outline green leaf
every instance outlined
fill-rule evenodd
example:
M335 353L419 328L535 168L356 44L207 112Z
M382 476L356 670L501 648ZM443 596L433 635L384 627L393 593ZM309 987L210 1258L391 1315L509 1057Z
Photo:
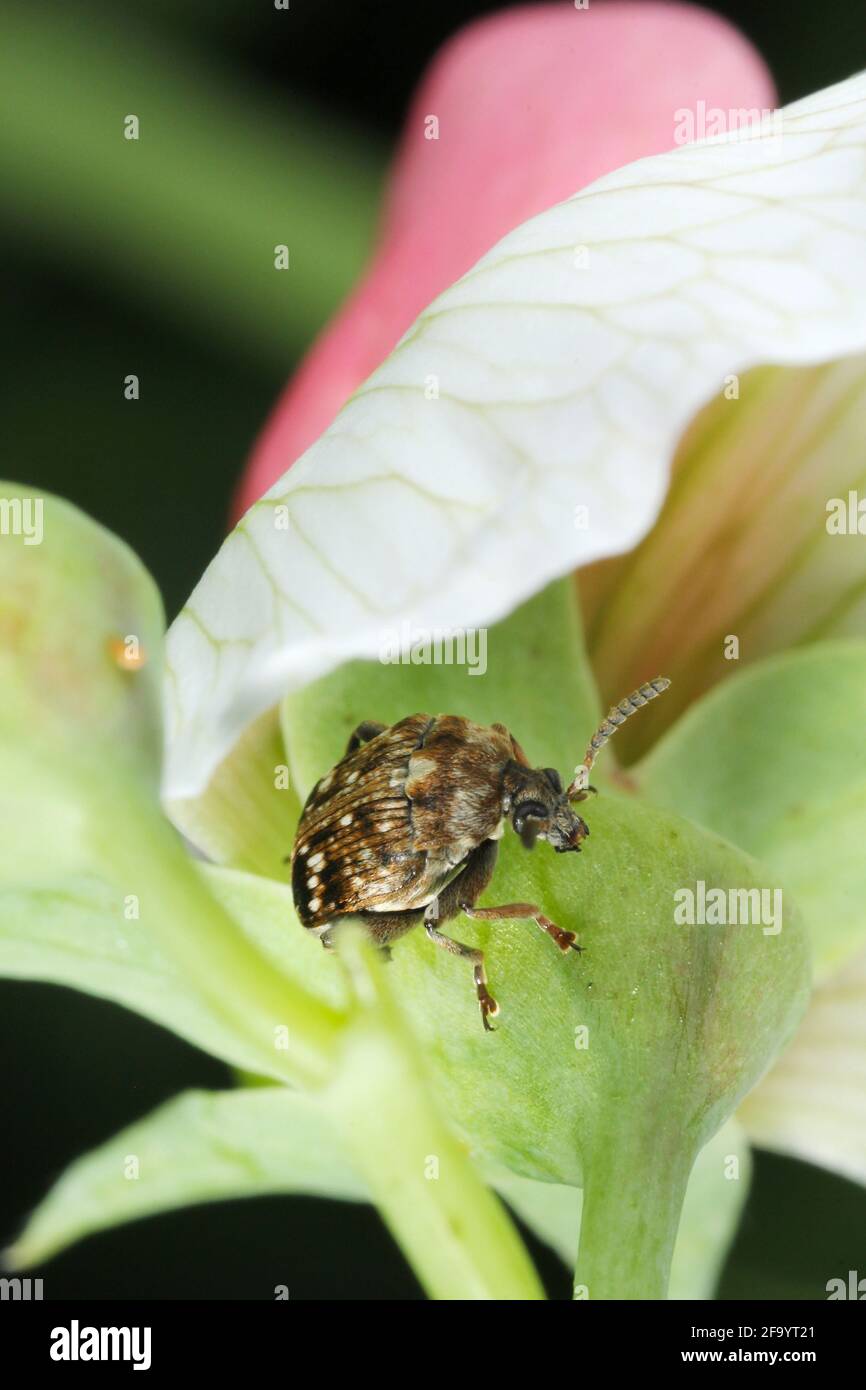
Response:
M161 603L153 582L128 547L66 503L11 483L0 483L0 504L4 525L0 541L0 820L0 885L62 884L65 875L92 871L94 856L94 813L88 789L112 781L115 802L138 797L156 800L162 742L161 698L163 623Z
M129 905L119 889L95 877L64 875L52 883L47 873L39 885L0 887L0 976L25 980L39 980L68 986L130 1008L232 1065L261 1069L265 1065L261 1053L236 1035L173 964L139 920L126 920Z
M77 773L80 757L92 758L92 748L113 748L120 761L116 776L133 775L156 787L162 740L161 700L163 629L162 606L153 581L126 545L65 502L10 482L0 482L0 688L0 735L15 757L15 742L25 727L33 732L25 756L39 760L47 776L61 746ZM1 778L0 789L8 797L12 790L6 778ZM66 767L56 768L58 785L68 773ZM9 807L10 826L17 820ZM27 793L26 784L13 790Z
M244 935L275 973L302 984L311 997L321 1001L335 1011L345 1011L349 1002L349 989L345 974L332 955L323 950L320 942L302 927L296 916L290 886L263 877L217 866L199 865L198 870L211 894L230 915Z
M45 873L36 884L0 884L0 975L10 978L39 980L68 986L127 1007L160 1024L229 1064L283 1080L285 1073L271 1036L267 1053L240 1033L179 965L147 924L147 879L129 878L137 889L139 918L129 916L132 904L120 888L96 876ZM312 993L331 1009L339 1009L347 994L339 973L326 970L322 949L303 932L296 920L288 888L249 876L199 865L197 871L214 903L222 905L266 964L274 980L305 986L302 998ZM285 1026L290 1044L298 1028L287 1012L288 996L275 1024Z
M336 1131L319 1103L312 1098L277 1087L229 1092L190 1092L168 1103L71 1164L37 1208L5 1258L14 1268L40 1264L80 1238L131 1221L195 1203L290 1192L365 1201L366 1189L343 1156Z
M73 984L138 1007L243 1065L293 1080L323 1075L340 1016L291 979L276 972L211 895L160 810L158 796L161 731L161 609L152 581L128 548L73 508L52 497L31 497L12 485L0 485L3 531L0 539L0 682L5 696L0 707L0 906L5 907L3 950L9 970ZM275 1030L288 1028L291 1046L278 1052ZM168 980L164 998L158 999L158 977Z
M259 717L245 732L211 778L206 790L198 797L169 802L167 809L173 821L189 840L213 862L279 879L285 875L285 858L291 847L300 810L299 797L290 780L276 708Z
M738 674L700 701L633 772L639 787L653 801L715 831L772 867L805 915L812 939L817 971L822 978L863 945L866 934L866 752L862 731L866 694L866 642L854 640L819 644L775 657Z

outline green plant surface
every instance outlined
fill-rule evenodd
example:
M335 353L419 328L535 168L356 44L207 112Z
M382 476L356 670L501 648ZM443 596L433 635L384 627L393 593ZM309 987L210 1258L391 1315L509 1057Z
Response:
M263 931L257 900L264 890L284 910L288 890L256 875L196 866L158 806L160 615L152 583L133 555L95 524L53 498L45 498L40 544L27 546L22 535L0 548L1 616L7 639L2 659L10 697L4 707L0 755L10 831L0 869L0 897L10 970L79 985L137 1007L246 1067L322 1093L382 1212L432 1296L460 1298L539 1298L541 1288L506 1210L481 1180L428 1091L424 1062L390 997L371 947L348 940L328 987L342 992L343 1008L319 998L259 943ZM46 873L37 857L40 805L62 801L65 813L51 819L53 897L43 896ZM132 952L120 940L121 907L132 895L137 906L131 923L144 940ZM132 670L118 657L117 633L143 638ZM240 916L257 924L249 935L219 899L223 882L228 900L243 898ZM427 1181L423 1164L430 1153L443 1161L443 1181ZM299 929L293 939L281 911L279 924L289 948L313 946ZM19 786L26 789L26 815L10 799ZM61 1200L74 1225L75 1188ZM17 496L15 487L0 488L7 501Z
M529 855L512 836L504 841L499 867L481 902L536 901L563 927L577 932L585 953L564 959L529 923L452 923L445 930L485 951L492 989L503 1009L493 1040L480 1030L469 972L416 931L395 947L389 978L421 1039L443 1104L482 1160L548 1182L584 1185L583 1260L577 1275L593 1297L653 1297L665 1288L683 1196L695 1157L766 1069L793 1031L808 1000L808 951L801 921L790 901L779 934L765 933L761 926L678 926L674 920L675 893L701 879L722 889L777 888L775 875L722 839L638 797L606 793L585 808L592 834L581 856L557 857L541 844ZM595 717L578 645L544 641L540 634L574 630L575 613L564 624L562 606L573 601L571 585L555 585L490 632L491 678L474 686L466 671L352 663L284 702L283 719L289 760L302 791L333 762L344 734L363 718L389 720L419 708L497 719L513 730L534 763L569 769L581 754ZM599 1263L598 1252L619 1251L613 1264ZM570 721L572 707L585 720L580 734Z
M695 705L632 773L648 798L711 829L755 855L776 872L804 914L810 932L817 974L823 979L863 945L866 911L861 879L866 833L866 743L863 738L863 714L866 695L866 641L854 639L815 644L784 653L737 674Z

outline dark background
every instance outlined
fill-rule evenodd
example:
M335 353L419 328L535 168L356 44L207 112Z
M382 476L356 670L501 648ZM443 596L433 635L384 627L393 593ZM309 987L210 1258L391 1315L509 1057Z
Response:
M69 497L132 544L158 579L171 618L223 538L230 495L255 434L304 348L351 284L369 248L381 176L412 90L436 48L463 22L503 6L445 0L411 5L402 0L292 0L289 14L275 13L271 0L153 0L133 6L92 2L28 6L32 38L43 15L45 64L9 51L14 6L0 5L0 94L6 70L30 85L36 121L56 128L60 173L32 189L20 167L4 172L0 140L0 299L2 303L0 447L4 475ZM47 1298L271 1298L275 1284L287 1284L294 1299L414 1298L421 1292L373 1211L310 1199L262 1199L183 1211L89 1239L43 1269ZM0 1036L4 1077L0 1241L14 1236L26 1211L71 1160L184 1088L227 1084L225 1068L169 1034L111 1005L58 988L0 982ZM136 111L147 81L205 82L217 98L206 134L215 152L208 169L215 189L196 258L161 264L150 248L160 218L158 182L154 187L153 224L137 213L113 249L102 240L115 194L89 185L100 151L64 186L67 141L79 107L98 100L103 73L118 78L125 110ZM859 1188L806 1165L758 1153L752 1194L719 1291L724 1298L822 1298L830 1274L846 1275L853 1250L866 1250L866 1199ZM315 157L308 178L297 147L285 152L303 186L320 186L322 225L332 229L329 259L308 304L258 307L243 285L226 285L216 306L207 297L208 258L218 257L225 224L218 199L231 196L232 152L218 121L259 124L261 207L248 198L248 225L236 232L240 246L291 192L279 177L282 125L301 131ZM866 20L862 0L747 0L707 5L735 21L765 54L784 103L842 78L864 65ZM570 1297L570 1275L549 1252L530 1242L552 1297ZM141 376L142 398L130 407L117 384L130 371ZM351 216L336 211L341 177L351 190ZM64 26L72 24L84 41L81 60ZM341 148L345 166L333 166L326 151Z

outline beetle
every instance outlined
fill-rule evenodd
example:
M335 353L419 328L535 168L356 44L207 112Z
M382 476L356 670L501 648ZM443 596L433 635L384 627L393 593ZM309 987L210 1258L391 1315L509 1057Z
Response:
M486 1031L500 1008L488 989L483 953L440 932L440 925L461 913L472 919L532 919L562 951L581 949L574 933L559 927L532 902L478 908L475 903L490 881L507 820L528 849L544 839L559 853L579 850L590 829L571 808L590 794L589 774L598 753L619 726L671 684L661 676L644 685L613 707L591 738L584 759L565 790L556 769L532 767L519 743L502 723L483 727L461 716L413 714L390 726L364 720L352 733L343 759L314 786L304 806L291 855L292 890L298 918L330 948L340 919L356 917L382 949L422 922L429 938L440 947L472 962L476 993Z

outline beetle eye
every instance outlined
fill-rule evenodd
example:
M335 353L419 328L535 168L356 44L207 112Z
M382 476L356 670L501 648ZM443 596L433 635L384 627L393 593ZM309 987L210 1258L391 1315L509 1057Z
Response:
M517 816L522 820L528 817L540 819L547 819L548 815L548 810L542 803L534 801L528 800L520 803L517 809Z
M561 794L563 789L561 778L557 770L552 768L545 768L544 775L550 783L554 791Z

